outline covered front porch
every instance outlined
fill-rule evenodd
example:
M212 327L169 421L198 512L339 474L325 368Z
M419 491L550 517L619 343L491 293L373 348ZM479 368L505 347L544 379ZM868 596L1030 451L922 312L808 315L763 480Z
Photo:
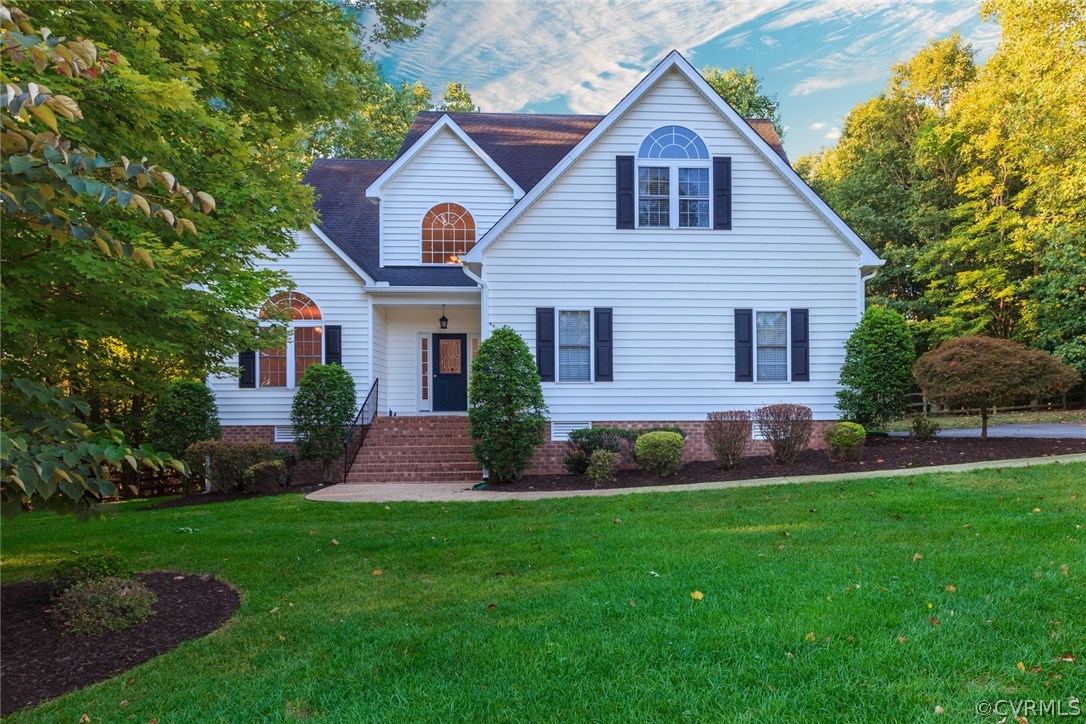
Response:
M471 363L479 344L482 326L478 288L430 290L405 292L395 287L388 291L373 291L370 296L372 327L372 371L380 381L378 414L382 416L465 415L467 410L467 392Z

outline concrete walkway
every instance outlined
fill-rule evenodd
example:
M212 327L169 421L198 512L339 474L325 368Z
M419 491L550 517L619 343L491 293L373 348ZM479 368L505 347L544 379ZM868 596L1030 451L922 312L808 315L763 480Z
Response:
M979 462L918 468L821 475L785 477L598 490L563 491L507 492L496 490L472 490L470 486L460 483L417 483L339 484L313 492L306 496L308 500L328 502L459 502L533 500L556 498L613 496L644 493L692 491L789 484L798 484L909 476L933 473L960 472L975 470L1034 466L1048 464L1086 462L1086 452L1068 455Z

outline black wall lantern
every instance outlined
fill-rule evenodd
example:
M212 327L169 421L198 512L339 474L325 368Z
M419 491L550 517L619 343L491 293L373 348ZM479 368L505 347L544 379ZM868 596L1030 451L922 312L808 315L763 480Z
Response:
M448 328L448 323L449 321L445 315L445 305L442 305L442 315L439 320L440 329L444 330Z

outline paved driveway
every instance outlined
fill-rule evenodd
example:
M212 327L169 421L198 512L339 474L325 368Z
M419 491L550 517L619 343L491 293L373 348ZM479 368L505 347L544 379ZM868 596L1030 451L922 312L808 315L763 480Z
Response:
M988 427L988 437L1045 438L1086 439L1086 425L1075 423L1052 423L1048 424L1015 424L993 425ZM938 433L938 437L979 437L981 431L978 427L974 429L959 429L943 430ZM892 433L896 436L905 436L909 433Z

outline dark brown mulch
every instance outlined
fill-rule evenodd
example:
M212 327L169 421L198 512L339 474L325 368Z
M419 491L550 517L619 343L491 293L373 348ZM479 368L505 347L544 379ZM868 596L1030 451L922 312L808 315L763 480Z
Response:
M924 441L898 437L869 437L857 462L837 463L831 461L822 450L806 450L792 465L779 465L762 456L745 457L734 470L722 470L713 462L697 462L684 465L681 472L668 478L651 476L638 469L620 470L614 482L595 487L586 477L567 474L525 476L514 483L491 486L490 490L498 492L553 491L620 488L705 482L897 469L1005 459L1036 457L1086 452L1086 439L993 438L986 440L963 438L947 438Z
M169 572L151 572L138 576L157 596L153 617L126 630L90 637L66 636L50 614L51 583L47 581L27 581L0 586L0 603L3 613L0 623L0 716L121 673L186 641L204 636L223 626L241 603L237 590L213 577Z
M230 493L230 494L215 492L183 496L158 503L142 510L155 510L179 507L245 500L290 493L300 493L307 494L326 486L318 484L299 485L282 488L276 488L264 491Z

